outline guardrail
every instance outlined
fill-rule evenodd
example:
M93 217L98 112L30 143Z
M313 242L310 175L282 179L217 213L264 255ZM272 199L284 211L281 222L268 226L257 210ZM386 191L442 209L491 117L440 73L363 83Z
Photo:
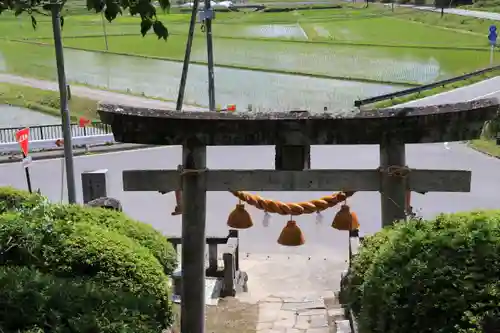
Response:
M489 67L462 75L428 84L417 87L411 88L377 96L372 97L364 99L357 100L354 102L354 106L357 107L385 100L403 96L411 94L416 93L438 87L444 86L448 84L463 80L479 75L496 70L500 70L500 65Z
M84 147L102 145L111 144L115 143L114 139L113 134L100 134L102 135L82 136L72 137L72 147ZM51 139L43 140L34 140L29 142L29 148L30 152L44 150L48 150L61 149L56 142L60 137ZM0 155L11 154L16 153L20 153L20 148L18 142L11 142L1 143L0 141Z
M30 145L32 141L55 140L59 139L63 137L62 128L62 124L54 124L52 125L43 125L29 126L30 130ZM94 122L82 128L79 124L71 124L70 129L72 137L82 137L100 135L108 134L112 133L111 126L98 122ZM15 133L25 127L13 127L11 128L0 128L0 143L9 143L16 142Z

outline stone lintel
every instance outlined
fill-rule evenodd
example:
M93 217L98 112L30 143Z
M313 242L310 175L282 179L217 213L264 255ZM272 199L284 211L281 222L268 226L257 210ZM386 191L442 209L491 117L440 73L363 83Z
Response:
M364 169L358 170L325 170L288 171L262 170L202 170L206 191L228 191L235 190L258 191L379 191L381 183L381 171ZM408 189L417 192L470 192L471 172L459 170L426 170L410 169L408 177ZM126 170L123 174L123 191L157 191L170 192L181 188L181 177L178 170Z
M338 144L377 144L391 139L406 143L421 143L468 140L478 138L485 121L492 119L498 111L498 101L495 97L467 102L443 105L362 111L356 110L341 113L277 112L213 112L175 111L106 104L99 104L99 114L103 122L112 126L113 134L117 142L159 145L182 145L193 138L200 144L209 146L226 145L315 145Z

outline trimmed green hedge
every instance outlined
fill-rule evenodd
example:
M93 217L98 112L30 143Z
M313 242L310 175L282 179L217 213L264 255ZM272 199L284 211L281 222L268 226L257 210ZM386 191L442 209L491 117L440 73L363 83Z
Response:
M5 332L28 333L49 332L135 332L142 333L157 332L172 325L173 316L170 298L170 279L168 275L176 265L175 251L165 237L151 226L128 218L125 214L105 209L71 205L50 204L45 197L10 188L0 188L0 267L10 271L0 271L0 307L7 310L0 309L0 328ZM1 278L10 279L18 273L19 279L26 278L25 285L29 290L7 290L8 285L1 282ZM36 308L16 309L21 303L18 297L25 297L26 301L38 304ZM105 304L117 294L115 307L106 308ZM57 287L44 288L43 283L53 286L58 285L63 296L55 294ZM122 318L129 316L132 320L137 317L136 323L128 325L129 321ZM30 270L11 271L22 265ZM89 299L85 299L82 289L89 290ZM58 300L52 312L51 298ZM44 282L35 285L29 283L30 279ZM53 321L55 325L53 329L44 325ZM73 292L77 304L64 304L72 302ZM93 303L100 304L93 313ZM18 327L10 331L4 328L8 327ZM102 295L97 293L102 285ZM23 318L15 319L16 313Z
M363 283L365 279L365 276L370 266L377 254L380 247L386 243L392 231L392 227L386 228L373 235L365 237L361 248L351 267L348 277L348 281L346 290L342 290L342 302L346 301L351 309L352 309L358 316L361 310L361 302Z
M113 333L119 332L128 333L159 333L163 327L157 317L158 308L152 306L155 300L151 297L139 297L125 291L84 279L64 279L55 277L50 274L44 274L32 268L12 266L0 266L0 316L1 332L45 333L43 332L59 333L86 332Z
M35 193L31 194L29 192L21 190L11 187L0 187L0 213L10 210L14 209L18 209L29 208L37 205L45 199L44 197L40 195Z
M136 221L128 217L124 213L102 208L91 208L78 205L60 205L54 204L45 208L45 214L53 216L56 219L61 219L69 221L83 221L105 227L118 232L135 240L152 252L164 268L165 274L171 275L177 266L177 256L173 247L168 241L166 237L150 225ZM43 196L16 189L9 187L0 187L0 213L9 210L16 210L31 209L47 200Z
M108 228L108 229L116 231L137 241L138 243L147 248L153 253L163 267L165 274L171 275L177 266L177 255L174 249L165 236L148 224L136 221L130 218L123 213L108 209L102 208L90 208L77 205L54 205L50 213L58 219L65 219L69 221L83 221Z
M45 272L49 272L62 277L88 277L119 288L125 288L137 294L155 295L159 303L163 304L168 312L169 283L168 278L163 272L163 268L149 250L136 242L132 239L114 231L90 223L61 220L55 220L46 217L43 209L24 212L8 212L0 215L0 265L17 265L34 266Z
M368 239L354 263L355 268L348 279L353 282L349 287L350 302L357 314L361 332L373 333L468 332L497 332L500 328L500 211L480 212L441 215L431 221L411 221L407 223L401 223Z

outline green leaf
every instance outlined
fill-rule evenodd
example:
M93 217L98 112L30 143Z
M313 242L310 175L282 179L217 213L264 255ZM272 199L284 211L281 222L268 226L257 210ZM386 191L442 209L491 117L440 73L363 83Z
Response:
M153 24L153 22L149 19L143 19L141 22L141 33L143 37L144 37L151 28Z
M156 17L156 10L152 3L148 0L139 0L138 2L132 3L131 4L130 9L131 15L139 14L143 20L146 19L152 19Z
M108 22L112 22L117 16L118 14L122 14L122 11L118 4L117 4L113 1L108 1L107 5L106 3L106 8L104 12L104 15Z
M161 6L162 10L169 12L170 10L170 1L168 0L159 0L160 8Z
M120 0L120 6L124 9L126 9L130 7L130 1L128 0Z
M6 4L8 8L12 10L14 9L16 5L14 1L15 0L6 0Z
M3 3L5 2L0 1L0 14L5 10L9 9L8 8L8 6Z
M33 29L35 30L37 26L37 22L35 17L32 15L31 16L31 21Z
M167 40L167 39L169 35L168 29L165 27L161 21L156 20L153 25L153 29L155 34L157 35L158 39L162 39Z
M87 10L91 11L91 10L95 9L94 2L94 0L86 0L86 4Z
M16 17L20 15L20 14L24 12L25 9L22 7L17 7L14 13L14 14Z
M90 12L90 10L95 10L96 13L100 13L104 8L104 1L102 0L87 0L87 8Z

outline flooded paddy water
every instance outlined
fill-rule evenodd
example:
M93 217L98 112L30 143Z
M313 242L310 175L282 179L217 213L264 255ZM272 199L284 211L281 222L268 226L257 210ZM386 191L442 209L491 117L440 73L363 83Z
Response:
M214 55L216 64L266 70L279 70L312 75L317 74L325 75L335 78L352 78L362 80L374 80L382 82L426 84L439 79L462 74L488 65L489 59L488 52L469 50L457 50L411 47L392 47L349 45L341 43L319 42L311 43L300 39L305 35L298 23L290 25L218 26L214 33L233 38L214 38ZM182 60L186 35L172 35L167 43L160 43L154 38L140 38L132 36L114 36L110 43L110 51L124 53L131 51L152 56ZM65 45L71 47L103 51L105 47L102 37L86 37L65 39ZM205 38L194 38L191 60L206 63L207 54ZM283 34L287 35L280 40L269 38L265 40L255 38Z
M215 63L237 66L301 72L305 73L395 82L429 83L456 74L451 59L472 51L451 52L439 50L409 49L297 43L273 41L246 40L215 38L214 43ZM352 109L354 100L386 93L404 88L400 85L316 78L311 76L288 75L257 71L216 67L215 74L216 103L220 105L235 104L241 109L246 109L249 104L255 109L281 110L300 109L322 112L325 106L330 111ZM181 62L148 59L139 57L66 49L65 60L68 80L72 82L174 100L177 96L182 66ZM56 74L53 47L2 41L0 45L0 71L26 76L56 80ZM208 105L207 70L205 65L190 65L185 96L185 103ZM248 33L261 36L300 37L303 31L299 24L248 26ZM123 36L115 38L111 45L118 44L119 38L135 38L138 49L149 43L155 42L155 48L168 50L169 43L161 44L154 39ZM191 60L206 61L206 52L204 40L196 38ZM63 42L68 46L79 47L100 37L67 39ZM20 54L37 56L23 56L22 65L19 59Z
M222 105L234 103L241 109L245 108L250 104L257 109L286 110L304 108L314 111L322 111L325 106L330 110L352 109L354 99L393 91L401 88L388 85L363 83L348 81L322 79L310 77L278 74L216 67L215 71L216 103ZM65 60L68 81L117 90L128 91L170 99L176 99L183 63L75 50L65 49ZM55 80L56 75L55 62L52 55L52 48L25 44L30 48L38 50L36 57L29 57L29 63L22 68L17 67L16 56L10 53L8 48L2 48L0 42L0 52L5 60L5 70L15 74L40 77ZM208 100L207 75L206 65L190 65L185 97L186 102L206 105Z
M290 39L307 40L308 36L299 24L278 24L258 25L248 26L242 29L242 36L250 36L256 38L281 38Z
M62 123L61 122L60 118L49 115L28 109L15 106L5 105L0 105L0 128L11 127L31 126L36 125L49 125Z

